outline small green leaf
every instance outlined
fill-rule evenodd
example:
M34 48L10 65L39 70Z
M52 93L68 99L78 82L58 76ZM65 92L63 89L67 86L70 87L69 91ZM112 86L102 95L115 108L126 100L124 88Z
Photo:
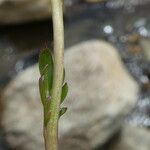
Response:
M49 49L44 49L46 50L42 50L40 53L39 58L39 70L41 75L44 75L46 81L48 82L49 90L50 91L52 87L53 75L53 59L51 53Z
M43 82L44 78L43 80L43 77L40 77L39 82L39 89L42 103L44 106L44 102L46 98L45 89Z
M43 75L40 77L39 82L39 89L41 97L41 100L44 106L46 105L46 103L47 99L51 96L50 95L49 80L48 67L47 65L43 71Z
M64 113L65 115L66 110L67 112L67 107L63 107L62 109L61 107L59 114L59 119Z
M66 98L68 91L68 85L69 84L65 83L62 88L61 101L62 104L64 100Z
M51 53L49 49L45 49L41 51L39 55L39 68L41 75L43 71L46 65L47 65L52 68L53 66L53 59Z
M43 76L42 74L43 80L43 81L45 92L46 98L50 96L50 89L51 91L50 86L51 83L49 75L49 69L47 65L43 71Z

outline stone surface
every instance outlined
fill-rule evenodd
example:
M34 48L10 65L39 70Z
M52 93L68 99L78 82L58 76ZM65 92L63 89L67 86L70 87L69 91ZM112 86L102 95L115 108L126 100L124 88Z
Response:
M133 127L129 125L126 125L122 131L122 132L119 139L116 142L110 146L109 150L149 150L150 146L150 141L149 143L150 135L150 131L148 129L137 127Z
M0 0L0 24L18 23L23 22L34 20L39 20L50 17L50 1L48 0Z
M11 24L27 22L32 21L40 20L48 18L50 18L51 15L50 0L0 0L0 24ZM128 7L131 5L133 6L138 5L148 4L149 0L111 0L109 1L108 2L108 6L113 7L119 7L123 6ZM73 5L77 3L86 2L93 2L91 3L99 2L103 2L108 0L65 0L65 6L69 6Z
M146 59L150 62L150 39L144 39L142 40L141 40L140 44L141 44L143 52L144 55Z
M0 0L0 24L11 24L27 22L31 21L42 20L48 18L50 18L51 14L51 7L50 0ZM70 0L68 1L66 0L65 3L66 6L68 6L75 3L76 0Z
M84 0L87 2L95 3L96 2L102 2L107 0Z
M145 5L150 3L150 1L148 0L109 0L108 3L108 5L106 6L111 7L118 8L119 7L123 7L130 10L132 7L133 6Z
M104 143L114 134L119 130L124 117L134 106L137 99L138 87L136 83L128 73L121 61L121 60L115 48L111 45L105 42L96 40L83 42L70 48L66 51L65 56L66 79L69 85L69 94L64 105L68 107L68 111L60 120L59 128L60 134L60 146L61 150L79 149L82 150L90 150ZM40 150L43 148L42 131L42 109L39 98L37 78L39 78L38 67L36 65L20 73L7 87L3 96L3 103L5 110L4 109L2 124L6 134L6 138L12 147L21 150Z

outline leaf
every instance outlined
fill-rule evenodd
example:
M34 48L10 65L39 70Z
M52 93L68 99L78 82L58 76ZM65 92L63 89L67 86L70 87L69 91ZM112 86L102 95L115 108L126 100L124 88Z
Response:
M43 71L43 76L42 74L43 80L43 82L44 86L43 84L45 91L45 96L46 98L50 96L50 89L51 91L49 83L50 85L51 83L49 75L49 70L47 65Z
M46 98L45 92L45 88L43 82L43 77L40 77L39 82L39 89L42 103L44 106L44 102Z
M50 97L50 93L51 91L49 87L49 76L48 71L48 67L47 65L43 71L43 75L40 77L39 82L39 87L41 98L43 105L46 105L46 102L49 97Z
M62 104L64 100L66 98L68 91L68 85L69 84L65 83L62 88L61 101Z
M67 112L67 107L63 107L62 109L61 107L59 114L59 119L64 113L65 115L66 110Z
M39 68L41 75L43 71L46 65L47 65L52 68L53 64L53 59L51 53L49 49L45 49L41 51L39 55Z
M45 49L41 51L39 57L39 69L41 76L44 75L45 79L48 83L49 91L50 91L52 87L53 75L53 59L51 53L49 49Z

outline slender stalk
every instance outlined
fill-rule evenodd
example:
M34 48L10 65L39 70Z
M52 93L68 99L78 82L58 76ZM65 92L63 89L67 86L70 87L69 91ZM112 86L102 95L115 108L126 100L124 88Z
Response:
M51 117L46 127L44 127L45 148L47 150L58 150L58 124L59 112L61 95L62 85L63 76L63 72L64 64L63 66L64 52L64 34L63 15L62 0L51 0L52 15L53 21L54 40L54 74L52 92L52 99L50 109Z

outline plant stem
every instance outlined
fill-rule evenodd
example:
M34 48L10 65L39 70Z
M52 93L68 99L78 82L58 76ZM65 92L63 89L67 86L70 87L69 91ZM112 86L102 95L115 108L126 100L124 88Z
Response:
M63 72L64 64L63 66L64 52L64 34L63 15L62 0L51 0L52 15L53 21L54 40L54 73L52 91L52 99L50 107L50 113L51 117L46 127L44 127L45 148L47 150L58 150L58 122L60 105L61 93L62 88Z

